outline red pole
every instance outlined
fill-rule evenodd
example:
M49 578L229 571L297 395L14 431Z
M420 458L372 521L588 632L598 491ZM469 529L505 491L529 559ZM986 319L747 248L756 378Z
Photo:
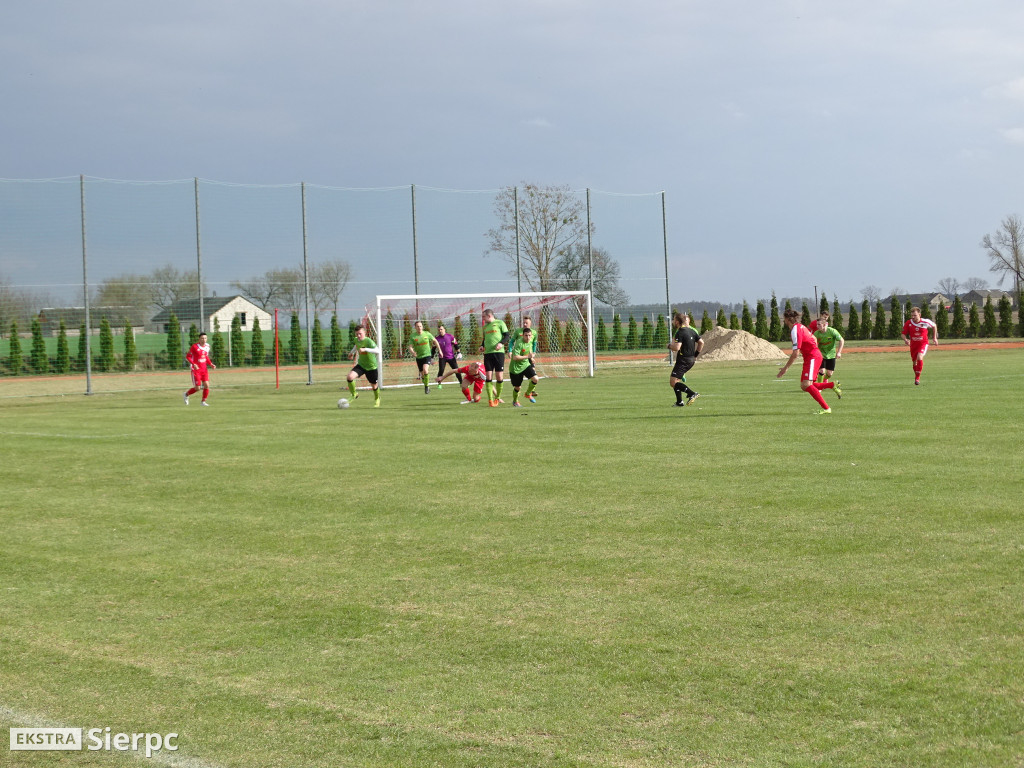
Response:
M279 347L278 324L278 309L275 307L274 318L274 328L275 374L275 388L279 390Z

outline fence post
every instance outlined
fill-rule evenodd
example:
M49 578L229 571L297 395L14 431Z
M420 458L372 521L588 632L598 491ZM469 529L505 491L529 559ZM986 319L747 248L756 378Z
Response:
M87 268L86 223L86 212L84 175L80 175L80 205L81 229L83 284L83 291L85 315L85 324L86 338L84 342L86 346L86 378L87 384L86 395L92 395L91 376L91 329L90 304Z

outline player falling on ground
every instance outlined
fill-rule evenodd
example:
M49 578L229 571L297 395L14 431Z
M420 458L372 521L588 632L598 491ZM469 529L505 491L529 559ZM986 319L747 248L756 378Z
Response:
M456 369L454 368L440 378L440 382L453 375L457 375L465 398L460 404L480 403L486 380L486 375L482 363L474 361L464 366Z
M519 398L521 386L524 379L528 379L530 383L526 391L525 396L530 402L535 403L534 389L538 380L533 364L534 356L533 334L531 329L527 327L522 332L518 339L512 344L510 359L510 378L514 390L513 407L522 407Z
M822 312L819 317L815 328L811 329L817 342L823 358L817 378L822 381L827 381L833 377L837 360L841 357L845 342L844 338L838 330L830 325L830 316L828 312Z
M356 342L348 357L356 362L347 377L347 385L353 400L358 398L359 394L356 388L355 380L361 376L365 376L366 380L370 383L374 396L374 407L380 407L380 393L378 385L378 361L377 356L380 351L375 342L368 337L364 326L358 326L356 330Z
M700 394L687 387L685 375L693 366L696 359L703 347L704 343L699 333L691 327L689 314L676 311L673 316L672 325L675 330L674 336L667 346L670 350L676 352L676 356L674 366L670 375L670 385L675 393L676 401L673 406L682 407L690 404L698 398ZM685 392L687 398L684 403L683 398Z
M417 369L424 387L425 394L429 394L429 371L433 356L433 351L435 347L440 355L441 350L434 335L424 329L422 321L415 321L414 326L414 332L410 337L410 345L408 349L415 356Z
M821 394L821 390L832 388L841 400L842 393L839 381L814 382L822 360L822 356L814 336L808 329L799 322L800 313L792 308L784 312L784 323L791 333L793 351L787 362L779 371L776 378L782 378L799 355L803 357L803 366L801 374L800 385L821 407L817 414L831 414L831 409Z
M539 351L539 334L532 327L532 319L528 316L522 317L522 327L516 329L511 332L508 348L510 350L515 344L526 330L530 330L532 335L532 350L535 356ZM536 386L534 386L533 397L535 399L537 395Z
M439 324L436 339L439 351L439 366L436 379L438 389L442 389L443 374L446 366L454 370L458 367L457 361L460 356L458 340L451 334L447 333L444 324ZM462 374L455 371L461 388L462 382Z
M486 376L486 385L489 407L496 407L504 401L500 398L504 376L505 351L510 335L509 330L503 320L496 319L492 310L488 308L482 312L483 328L483 342L478 351L484 354L484 365Z
M902 335L905 342L909 347L915 376L914 385L920 385L920 379L923 368L924 358L929 346L929 330L933 335L935 344L938 345L937 326L932 320L922 318L920 307L913 306L910 312L910 317L904 324Z
M209 393L209 376L208 367L217 368L210 357L210 346L207 342L207 334L204 332L199 335L197 343L193 344L184 358L190 364L193 386L184 393L184 404L189 406L189 396L202 389L202 406L209 406L207 400Z

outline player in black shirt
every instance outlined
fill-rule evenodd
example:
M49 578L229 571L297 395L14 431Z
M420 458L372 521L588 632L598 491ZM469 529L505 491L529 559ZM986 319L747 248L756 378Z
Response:
M695 359L703 347L704 343L699 333L690 326L690 318L686 313L675 312L672 321L672 325L675 332L673 338L668 344L668 348L676 353L675 363L670 376L670 385L674 390L676 398L675 407L681 407L691 404L700 395L688 387L685 382L685 375L695 363ZM683 399L684 392L687 397L685 403Z

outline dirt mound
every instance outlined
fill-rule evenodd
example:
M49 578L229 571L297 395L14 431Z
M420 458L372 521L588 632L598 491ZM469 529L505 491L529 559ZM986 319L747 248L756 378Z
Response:
M788 354L775 345L748 332L740 330L731 330L716 326L710 331L701 335L705 345L697 361L706 361L774 360L788 357Z

